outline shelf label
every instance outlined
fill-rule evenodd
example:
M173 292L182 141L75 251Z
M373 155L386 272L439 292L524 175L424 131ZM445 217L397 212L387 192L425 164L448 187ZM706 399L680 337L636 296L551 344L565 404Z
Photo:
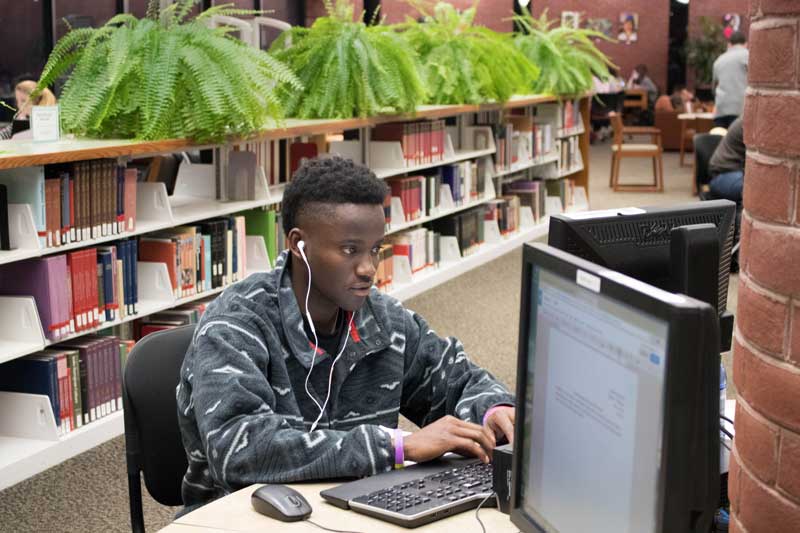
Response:
M58 141L60 138L59 105L51 106L33 106L31 114L31 127L33 140L37 142L47 142Z

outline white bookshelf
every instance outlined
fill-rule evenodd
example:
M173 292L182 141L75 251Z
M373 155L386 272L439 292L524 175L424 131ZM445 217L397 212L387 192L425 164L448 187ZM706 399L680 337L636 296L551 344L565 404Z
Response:
M500 178L533 168L553 163L557 163L559 160L559 155L555 151L533 158L531 161L520 164L515 164L509 169L495 172L493 176L495 178Z
M9 205L9 222L13 251L0 251L0 264L66 252L193 223L250 209L278 204L283 200L283 186L268 186L262 174L256 181L256 198L249 201L217 201L213 166L183 163L180 168L173 195L169 196L163 183L140 183L137 187L137 218L135 230L49 248L40 246L29 205ZM47 396L0 392L0 489L6 488L121 434L123 430L122 412L116 412L60 437ZM173 296L165 264L139 262L139 302L136 313L53 341L45 338L33 298L0 296L0 364L62 342L220 293L224 287L180 298ZM204 147L183 140L147 141L66 139L55 143L33 143L29 141L0 141L0 169L101 158L144 156ZM504 106L421 106L415 114L338 120L287 120L270 125L251 140L272 140L336 133L359 128L363 133L376 124L397 121L442 118L505 108L546 105L551 108L558 105L554 96L516 96ZM529 213L523 216L522 230L501 238L496 226L489 228L487 241L474 253L462 258L450 237L450 256L436 269L426 269L416 274L406 283L396 283L390 294L403 300L408 299L490 261L526 242L547 235L548 218L535 225ZM443 160L417 165L406 165L402 158L397 159L399 143L371 143L365 156L378 177L385 178L415 173L441 166L494 155L495 147L478 150L452 144L459 136L459 127L447 129ZM393 223L386 231L391 234L483 204L497 196L492 179L542 165L558 164L558 154L552 153L499 173L488 172L483 196L462 205L454 205L448 195L436 213L405 223L399 198L393 203ZM247 273L268 271L270 267L263 238L247 237ZM400 218L394 217L399 206Z

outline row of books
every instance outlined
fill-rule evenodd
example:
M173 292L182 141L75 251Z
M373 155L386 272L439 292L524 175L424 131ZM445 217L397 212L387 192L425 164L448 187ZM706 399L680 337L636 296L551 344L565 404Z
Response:
M472 142L476 148L489 147L489 142L483 138L490 130L494 137L495 150L494 159L495 168L499 171L505 171L517 166L532 163L536 158L552 152L554 143L552 126L548 123L535 123L535 117L523 115L506 115L501 124L488 124L467 128L468 133L473 136Z
M580 114L580 110L579 99L573 100L566 100L561 107L560 112L560 127L564 129L568 129L576 127L581 123Z
M260 236L264 238L270 263L270 266L274 266L278 255L286 248L286 240L282 225L282 209L281 204L274 204L272 205L253 209L241 213L245 220L246 231L247 235L254 236Z
M546 191L548 196L560 198L562 207L565 209L574 205L575 184L575 180L564 178L565 179L551 180L546 180Z
M520 226L520 199L516 196L510 195L508 196L502 196L487 203L484 218L487 221L496 221L501 235L506 235L516 232Z
M136 190L137 174L135 170L119 166L115 159L99 159L69 163L0 170L0 184L4 189L0 196L0 219L0 235L8 235L8 204L30 204L36 229L42 247L51 247L134 231L136 218ZM10 243L0 238L0 249L10 249Z
M268 185L272 186L289 182L295 172L305 160L319 156L319 147L315 142L293 141L286 139L248 142L240 145L242 151L252 155L252 164L248 158L245 165L240 164L241 153L233 152L228 154L228 163L225 180L228 184L228 200L254 200L254 188L250 184L254 173L250 170L251 166L262 169L266 178ZM244 182L240 178L243 168L247 169ZM243 186L249 194L245 194L241 192Z
M393 288L394 268L394 259L393 246L390 242L382 246L379 252L379 259L374 283L377 288L382 291L387 292Z
M502 191L504 196L516 196L519 200L520 206L530 207L535 223L539 223L545 215L546 191L544 181L539 180L519 179L503 184Z
M50 401L59 434L63 435L122 409L122 373L129 353L135 342L104 336L85 336L3 364L0 368L0 390L4 391L46 395Z
M30 296L34 298L45 335L49 339L55 341L73 333L89 330L102 324L137 312L138 295L137 264L137 240L129 239L110 245L83 249L67 253L12 263L0 266L0 295Z
M434 173L426 175L401 177L387 180L391 196L399 198L403 207L405 223L427 216L435 216L439 211L441 204L441 186L446 185L450 190L454 205L458 206L478 200L484 193L486 182L487 166L485 158L481 158L476 161L467 161L439 167ZM391 213L389 210L387 223L397 222L391 220Z
M184 297L222 287L244 278L246 262L245 216L232 216L208 220L195 226L183 226L137 239L122 240L103 246L91 247L65 253L0 265L0 295L29 296L34 298L46 338L57 341L69 335L97 328L103 324L138 313L138 262L158 262L166 265L175 298Z
M379 124L371 130L371 140L378 141L400 142L406 166L434 163L443 160L445 155L446 125L444 120L429 120L425 121L404 122Z
M208 220L196 225L178 226L140 238L139 247L139 261L166 263L175 298L186 297L230 284L244 278L246 267L246 225L244 216L228 216Z
M579 138L575 136L558 140L558 145L560 156L559 164L562 171L574 168L580 165L580 155Z
M408 260L413 274L427 267L434 267L438 265L440 260L440 234L426 227L421 227L388 236L387 242L391 244L392 248L392 252L394 256L405 256Z
M5 391L47 395L50 401L59 434L63 435L122 409L122 377L128 355L138 340L151 333L197 322L214 296L208 299L190 303L137 320L103 330L95 335L89 335L57 344L49 348L0 365L0 390Z

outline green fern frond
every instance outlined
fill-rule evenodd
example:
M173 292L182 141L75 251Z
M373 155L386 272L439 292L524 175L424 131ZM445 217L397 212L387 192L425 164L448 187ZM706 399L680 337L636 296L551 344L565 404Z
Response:
M150 3L150 18L137 19L128 15L118 15L101 28L72 30L54 48L39 83L42 88L52 84L60 75L72 69L60 96L62 127L64 131L92 137L130 137L144 139L186 137L202 142L214 142L230 135L245 136L263 127L271 118L283 116L279 94L283 87L295 93L300 93L303 85L288 67L277 59L226 35L226 29L211 29L194 19L183 21L197 0L179 0L168 9L158 10L156 1ZM232 13L229 6L217 6L212 13Z
M542 74L532 85L533 92L560 95L569 95L587 91L593 87L593 76L605 80L610 76L608 68L614 66L610 59L597 48L595 40L613 41L601 33L586 29L578 29L556 26L556 20L548 20L546 8L538 19L533 16L527 8L523 8L523 14L515 16L511 19L525 31L515 36L514 41L515 47L530 60L540 67Z
M289 65L305 87L305 91L299 92L282 83L278 93L282 98L287 114L301 118L345 118L374 115L384 112L411 112L422 102L424 90L413 55L393 33L380 26L368 27L363 22L363 15L355 21L352 0L325 0L327 16L316 19L311 28L293 28L273 43L270 54Z
M529 92L532 84L539 74L538 67L516 48L508 37L486 28L474 25L478 1L474 1L471 7L460 12L449 3L441 2L434 4L428 0L410 0L410 4L424 17L425 23L416 23L411 19L395 28L398 33L416 52L420 60L421 71L428 88L426 103L439 104L473 104L492 101L503 102L515 93Z

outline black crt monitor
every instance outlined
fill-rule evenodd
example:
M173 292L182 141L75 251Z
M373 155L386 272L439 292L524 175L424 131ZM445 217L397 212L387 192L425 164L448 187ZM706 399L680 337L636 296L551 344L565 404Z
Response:
M727 300L736 213L736 204L727 200L715 200L663 207L630 208L555 215L550 218L548 244L594 263L625 274L669 292L682 293L711 304L720 315L721 351L729 351L733 328L733 315L727 311Z
M719 439L718 396L719 362L717 315L711 306L688 297L672 294L543 244L524 246L517 377L517 407L512 475L511 520L523 533L708 533L719 501Z

